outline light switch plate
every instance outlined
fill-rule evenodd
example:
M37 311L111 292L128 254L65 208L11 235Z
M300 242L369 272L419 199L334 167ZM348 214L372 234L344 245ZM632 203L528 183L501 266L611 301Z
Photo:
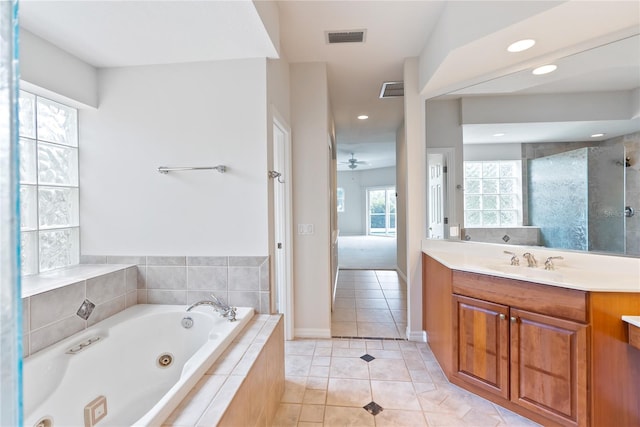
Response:
M314 225L312 224L298 224L298 234L301 235L310 235L314 234Z

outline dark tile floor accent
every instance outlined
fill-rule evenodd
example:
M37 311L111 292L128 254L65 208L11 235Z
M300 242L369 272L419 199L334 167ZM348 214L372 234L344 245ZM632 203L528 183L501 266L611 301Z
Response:
M376 358L368 354L364 354L364 355L360 357L362 359L366 361L366 362L370 362Z
M379 405L373 401L363 407L366 411L375 416L376 415L383 411L383 408Z

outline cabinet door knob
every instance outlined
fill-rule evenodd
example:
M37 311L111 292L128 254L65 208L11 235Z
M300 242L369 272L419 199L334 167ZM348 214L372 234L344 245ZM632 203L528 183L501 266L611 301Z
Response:
M499 319L501 320L505 320L506 318L505 314L501 314L503 313L499 314Z
M516 317L510 317L511 322L514 323L518 320L517 319Z

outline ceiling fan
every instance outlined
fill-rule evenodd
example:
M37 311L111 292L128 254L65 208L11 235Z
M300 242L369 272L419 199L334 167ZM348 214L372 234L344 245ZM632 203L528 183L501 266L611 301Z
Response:
M353 169L357 168L359 164L365 165L369 163L365 161L360 161L355 158L354 157L354 153L350 153L352 157L345 162L339 162L342 164L347 164L349 168L353 170Z

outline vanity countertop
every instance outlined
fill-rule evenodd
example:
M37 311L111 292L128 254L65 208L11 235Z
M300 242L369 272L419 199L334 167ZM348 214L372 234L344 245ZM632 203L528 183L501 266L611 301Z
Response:
M601 292L640 292L640 258L623 257L566 251L549 248L438 240L425 239L421 242L423 252L451 269L508 278L579 290ZM525 252L532 253L537 260L538 267L527 267L527 261L522 257ZM563 259L553 260L555 270L545 270L544 265L547 257L563 256ZM515 252L520 261L520 266L510 266L511 257L503 251Z
M640 328L640 316L622 316L622 320L639 328Z

